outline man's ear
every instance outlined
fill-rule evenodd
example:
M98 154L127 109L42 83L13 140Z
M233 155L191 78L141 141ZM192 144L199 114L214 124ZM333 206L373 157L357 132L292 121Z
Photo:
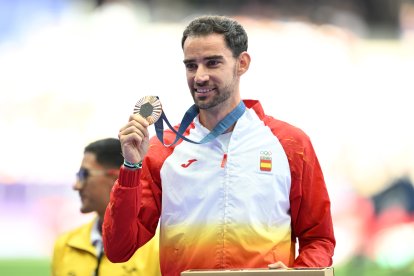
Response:
M238 67L237 72L238 76L240 76L244 74L249 68L249 67L251 60L250 55L245 51L241 53L238 58Z

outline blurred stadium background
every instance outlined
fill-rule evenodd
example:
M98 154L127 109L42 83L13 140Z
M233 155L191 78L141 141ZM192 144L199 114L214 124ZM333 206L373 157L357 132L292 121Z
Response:
M202 14L221 14L235 17L245 26L249 35L249 51L252 57L251 68L242 80L242 96L261 100L267 113L298 126L308 133L313 142L323 168L332 201L332 208L337 244L334 260L336 275L414 275L414 153L413 106L414 38L414 0L408 0L197 0L96 1L64 0L0 0L0 275L48 275L53 242L58 235L90 219L91 215L79 215L79 198L71 188L86 144L97 139L116 136L119 129L126 121L136 101L143 95L160 95L166 113L172 122L179 123L184 112L192 103L187 90L180 46L181 32L190 19Z

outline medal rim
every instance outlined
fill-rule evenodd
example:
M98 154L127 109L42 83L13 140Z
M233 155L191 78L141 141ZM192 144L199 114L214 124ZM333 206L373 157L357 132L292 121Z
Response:
M160 119L162 112L162 106L160 101L158 97L156 96L144 96L137 101L135 105L133 113L136 114L140 114L141 116L140 111L141 106L147 103L151 104L153 108L151 115L144 117L147 121L149 124L153 124Z

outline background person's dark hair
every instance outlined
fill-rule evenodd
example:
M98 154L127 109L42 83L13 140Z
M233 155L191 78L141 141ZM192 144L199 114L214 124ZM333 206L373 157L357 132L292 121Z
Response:
M124 158L121 153L121 145L119 140L115 138L108 138L100 140L91 143L85 147L84 152L85 153L89 152L95 154L97 163L105 167L110 168L119 168L123 163Z
M216 33L219 34L223 34L228 47L232 52L234 58L238 57L243 51L247 51L248 45L248 38L247 34L242 26L236 21L223 16L203 16L195 19L187 26L183 33L181 44L183 49L185 40L189 37L205 36Z

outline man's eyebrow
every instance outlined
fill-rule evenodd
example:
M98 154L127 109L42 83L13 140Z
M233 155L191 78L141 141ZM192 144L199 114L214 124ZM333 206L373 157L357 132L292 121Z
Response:
M208 56L202 59L205 60L219 60L217 59L221 60L225 58L221 55L214 55L212 56ZM192 63L196 61L196 59L186 59L184 60L183 61L184 64Z
M187 59L183 60L184 65L185 64L192 63L196 60L194 59Z
M209 56L203 59L205 59L205 60L220 59L224 59L224 57L220 55L212 55L214 56Z

